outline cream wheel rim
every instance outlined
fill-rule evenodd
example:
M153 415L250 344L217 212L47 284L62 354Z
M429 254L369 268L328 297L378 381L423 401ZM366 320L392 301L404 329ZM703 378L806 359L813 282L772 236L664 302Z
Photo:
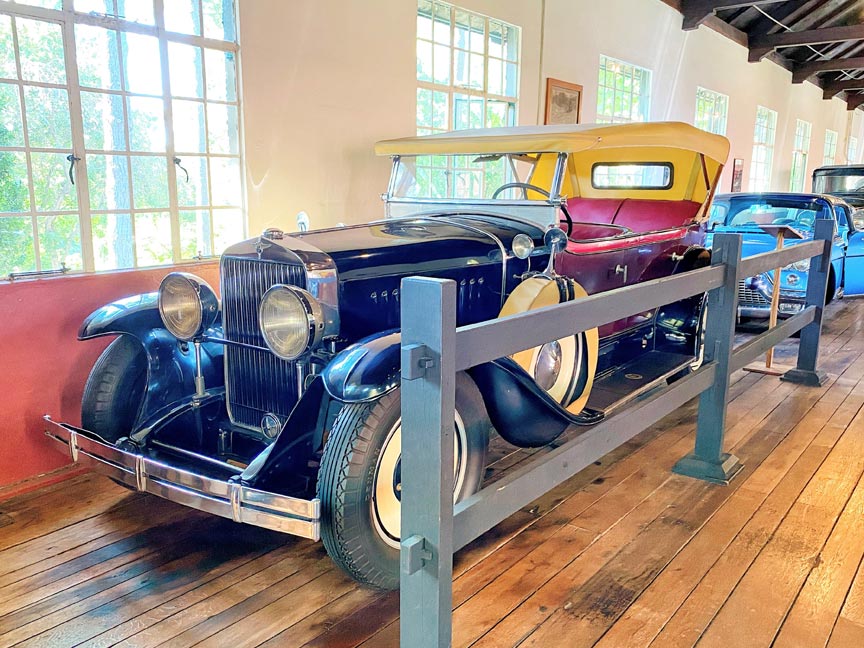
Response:
M382 447L375 470L371 508L373 524L380 538L387 544L396 549L400 548L401 528L401 480L397 474L397 469L401 475L401 417L389 432ZM454 426L454 502L464 483L467 465L467 439L464 422L456 411Z

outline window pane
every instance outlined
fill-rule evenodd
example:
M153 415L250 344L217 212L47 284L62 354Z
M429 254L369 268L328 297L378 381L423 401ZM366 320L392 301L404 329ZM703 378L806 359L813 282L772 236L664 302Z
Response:
M69 163L63 153L51 153L31 152L31 158L33 185L37 211L61 211L77 209L77 196L74 185L69 181L68 172Z
M13 84L0 83L0 147L11 146L23 146L24 142L18 86Z
M32 224L30 217L0 217L0 277L4 277L11 272L31 271L36 269Z
M230 245L244 238L242 214L240 210L230 209L213 210L214 253L220 254Z
M239 158L212 158L210 162L211 172L211 188L214 205L241 206L241 184Z
M0 212L24 212L30 210L30 203L28 177L26 156L24 152L0 151ZM2 262L2 254L0 254L0 262ZM0 235L0 242L4 241ZM4 221L0 217L0 222Z
M207 174L207 157L186 156L180 159L180 165L183 169L177 168L177 185L178 205L187 207L209 205ZM183 170L184 168L188 174L188 180Z
M126 138L122 96L110 94L94 93L82 91L81 96L84 130L85 147L90 150L126 150Z
M164 208L168 206L167 176L167 159L160 156L131 156L133 195L134 207L138 209L147 208Z
M204 37L230 41L235 41L234 4L233 0L202 0L204 29Z
M120 90L122 86L120 77L119 46L117 32L96 27L83 25L75 25L75 32L76 47L80 84L85 87Z
M101 155L87 155L87 164L88 184L92 210L108 209L113 210L124 210L130 208L130 199L127 156Z
M207 108L208 113L209 144L211 153L239 154L238 131L239 133L237 107L224 104L208 104Z
M236 90L236 62L234 53L207 49L204 54L207 80L207 98L213 100L236 101L237 97Z
M172 104L174 128L175 150L181 153L188 152L206 152L206 144L204 120L204 106L201 102L174 100Z
M114 0L74 0L74 10L85 13L114 14L115 12Z
M16 18L21 67L22 79L39 82L64 84L66 80L62 33L60 25L43 21Z
M128 103L130 150L135 151L161 152L165 150L165 126L163 100L158 98L140 97L128 97Z
M40 254L40 264L42 269L57 269L64 265L73 270L83 270L83 262L81 252L81 241L79 219L77 213L67 215L61 215L41 216L37 217L37 226Z
M134 267L135 263L133 242L134 238L131 215L127 213L121 214L104 214L94 215L91 220L92 236L94 253L95 269L99 271Z
M0 15L0 77L14 79L18 78L16 68L14 52L11 17L7 15Z
M118 10L118 16L129 20L144 24L153 25L154 21L153 0L117 0ZM177 0L169 0L169 4Z
M30 147L71 149L71 132L67 91L65 89L34 87L24 86L25 104L29 141Z
M439 45L435 45L434 50L433 75L435 83L449 85L450 81L451 50L447 46Z
M58 10L62 8L62 0L14 0L19 4L41 7L45 8Z
M159 45L156 37L131 33L121 33L121 40L123 44L124 68L126 79L126 86L128 91L143 94L162 95L162 83Z
M436 129L445 130L448 128L448 93L437 91L432 92L433 99L432 110L432 127Z
M193 259L199 256L209 256L213 254L210 241L211 237L211 227L209 210L200 210L196 211L180 211L181 258L185 260Z
M200 6L198 0L171 0L165 3L164 7L165 29L170 31L193 35L201 35L201 25Z
M171 89L172 96L179 97L203 97L203 81L201 49L197 47L178 43L168 43L168 49Z
M435 42L450 46L450 8L441 4L435 4L434 9L435 18L433 26L433 34Z
M432 81L433 67L432 54L433 48L432 43L425 41L417 41L416 62L417 79L421 81Z
M138 266L164 265L173 261L171 237L171 225L169 213L135 214L135 247Z

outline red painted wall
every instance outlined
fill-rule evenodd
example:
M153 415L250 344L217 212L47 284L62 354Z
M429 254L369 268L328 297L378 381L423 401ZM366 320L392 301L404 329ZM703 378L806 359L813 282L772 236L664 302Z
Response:
M71 462L59 444L44 437L42 416L47 413L57 420L80 424L80 403L86 378L93 363L112 337L82 342L77 341L77 331L84 318L100 306L123 297L156 290L161 280L170 268L51 278L0 284L0 487L48 472ZM205 279L218 291L218 263L208 262L182 268Z

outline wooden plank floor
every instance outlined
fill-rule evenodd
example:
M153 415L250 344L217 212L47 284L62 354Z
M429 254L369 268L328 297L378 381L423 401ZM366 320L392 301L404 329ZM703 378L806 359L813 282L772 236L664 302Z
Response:
M820 388L796 387L771 377L738 373L732 386L726 442L746 467L730 486L711 485L671 474L670 466L692 448L695 404L688 405L499 525L456 555L454 590L454 646L601 647L737 646L864 647L864 330L864 303L847 300L831 306L823 341L823 368L830 372L830 383ZM87 474L0 503L0 646L224 646L395 647L398 643L398 597L358 587L332 566L321 545L240 525L122 489L98 475ZM497 443L490 479L531 456ZM790 340L777 351L779 362L791 360L798 343Z

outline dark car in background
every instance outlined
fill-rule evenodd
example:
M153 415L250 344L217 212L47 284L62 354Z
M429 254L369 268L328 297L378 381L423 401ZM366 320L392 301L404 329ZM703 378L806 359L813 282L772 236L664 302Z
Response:
M100 308L83 323L78 339L116 336L93 368L84 391L81 426L51 422L49 435L63 443L76 461L87 461L124 485L241 522L323 541L330 556L353 578L385 589L398 586L401 479L400 340L400 281L413 275L451 279L457 283L457 323L463 326L703 267L710 261L704 245L707 204L728 153L728 140L684 124L652 123L599 126L534 127L467 131L381 142L375 151L392 159L392 174L385 198L386 219L348 227L288 234L274 228L225 250L220 261L221 300L205 281L183 271L167 274L157 293L135 296ZM699 295L522 352L457 375L454 430L455 501L480 489L490 432L494 428L507 442L524 447L548 444L572 424L591 425L613 409L699 362L705 298Z
M834 195L844 200L855 209L864 208L864 165L829 165L815 169L812 178L812 189L813 193ZM857 229L864 229L864 222L862 222Z
M857 230L853 221L853 208L846 202L832 195L785 193L735 193L717 195L712 202L709 219L709 247L715 233L725 232L740 233L743 237L742 255L746 257L774 250L777 240L759 226L766 225L787 225L795 229L803 238L784 240L785 247L813 239L815 220L822 218L834 221L835 227L826 299L826 303L841 295L858 295L864 293L864 233ZM768 318L774 286L773 270L743 279L739 282L738 297L739 316L751 318ZM790 316L800 311L804 306L808 279L809 259L781 268L779 316Z

